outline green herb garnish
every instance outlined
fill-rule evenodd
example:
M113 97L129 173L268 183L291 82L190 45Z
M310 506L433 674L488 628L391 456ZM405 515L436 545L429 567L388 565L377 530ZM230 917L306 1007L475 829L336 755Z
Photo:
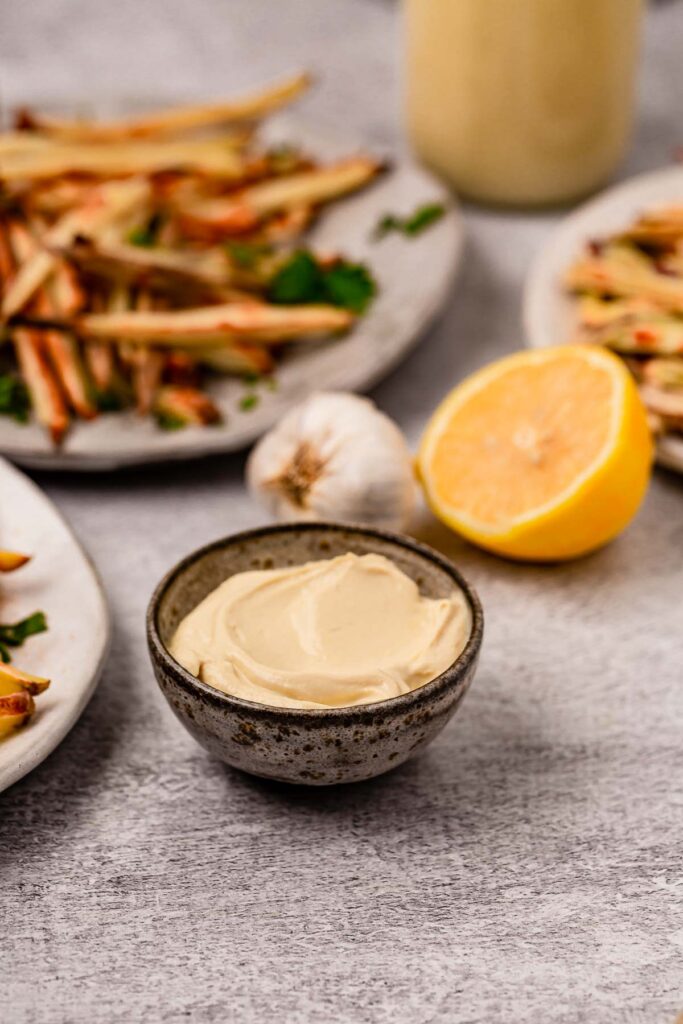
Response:
M0 661L7 663L11 660L8 648L21 646L28 637L46 631L48 627L45 615L41 612L37 612L13 625L0 625Z
M268 297L272 302L280 304L302 304L325 303L350 310L359 314L364 311L376 292L376 284L368 269L362 264L354 264L340 259L328 265L320 264L310 252L302 250L295 253L277 272L271 280L268 290Z
M243 374L241 378L244 384L251 386L255 386L261 382L261 374L253 371L248 371Z
M241 378L243 383L250 387L254 387L261 385L271 391L277 390L278 384L277 378L271 374L263 375L256 372L250 371L242 374Z
M379 221L373 233L374 240L379 240L392 232L402 233L408 237L415 237L444 216L446 209L442 203L429 203L418 208L409 216L404 218L393 214L386 214Z
M271 147L267 150L266 157L269 168L273 174L285 174L290 173L299 166L301 159L301 151L294 145L287 143L281 143Z
M239 405L240 410L246 412L252 410L257 406L260 400L258 395L254 393L247 393L241 399Z
M154 213L147 223L147 224L135 227L128 233L127 238L128 243L136 246L148 248L152 247L156 244L159 232L163 222L163 217L158 213Z
M100 412L114 412L119 411L124 407L125 403L123 396L114 389L104 391L97 391L95 394L95 401L97 408Z
M262 257L269 255L272 251L271 247L265 244L260 244L234 241L226 242L226 247L229 255L234 262L240 269L249 270L254 268Z
M333 265L324 271L324 278L327 301L336 306L351 310L356 313L363 313L376 291L376 286L374 281L366 267L360 264L339 263Z
M163 430L172 431L185 428L187 424L183 418L174 414L162 411L158 411L156 414L157 425Z
M146 227L138 227L131 229L127 237L127 240L129 244L140 247L152 247L154 244L154 239L150 234Z
M0 414L7 415L20 422L27 422L30 406L30 401L28 391L23 381L9 374L0 376Z
M313 303L322 301L322 275L319 265L310 253L302 250L293 254L289 260L281 266L272 279L269 286L268 295L271 301L281 304L292 304Z

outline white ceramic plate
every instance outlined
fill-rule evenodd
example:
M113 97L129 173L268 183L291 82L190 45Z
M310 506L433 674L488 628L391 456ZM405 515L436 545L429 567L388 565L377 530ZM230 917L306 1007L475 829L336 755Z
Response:
M0 742L0 791L11 785L31 770L53 751L78 719L95 687L109 644L109 618L104 594L94 569L67 525L47 497L27 478L0 458L0 546L32 553L32 561L15 573L4 575L0 581L0 621L14 622L38 610L44 611L48 621L49 631L30 638L13 653L13 662L31 673L51 677L51 687L36 699L36 714L27 725Z
M438 181L405 156L395 160L392 170L367 189L329 207L311 234L311 243L322 251L338 251L351 258L369 263L379 284L379 295L348 337L300 345L290 351L277 372L277 391L259 388L259 404L247 413L238 408L245 389L239 380L216 377L210 391L224 414L224 424L211 428L193 428L170 432L161 431L150 418L142 420L133 413L105 414L92 423L75 423L60 451L55 451L41 429L35 424L24 426L0 418L0 452L19 463L32 467L75 470L99 470L240 449L250 444L311 391L321 389L364 390L378 382L406 355L447 298L459 261L463 236L462 219L452 198ZM413 239L394 234L377 243L370 236L380 217L389 211L407 215L420 205L434 200L448 204L448 215ZM360 143L327 139L296 121L282 117L274 121L265 134L272 138L300 142L325 159L357 151Z
M536 257L527 279L524 298L524 318L527 342L531 347L543 347L564 343L572 336L576 323L576 302L562 288L562 275L590 239L603 237L625 227L645 210L671 202L683 202L683 167L674 167L636 177L604 192L582 206L565 218ZM683 439L669 437L658 443L658 462L683 472Z

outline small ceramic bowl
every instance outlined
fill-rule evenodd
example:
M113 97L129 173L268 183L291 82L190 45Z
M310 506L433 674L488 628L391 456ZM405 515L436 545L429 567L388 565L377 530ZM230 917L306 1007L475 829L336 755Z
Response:
M317 523L278 525L235 535L201 548L181 561L160 583L152 597L147 616L148 643L156 679L171 708L189 732L207 750L229 764L254 775L296 784L327 785L365 780L396 767L428 745L454 714L474 675L483 633L483 612L475 592L450 562L423 544L398 535L362 527ZM471 609L472 629L465 648L452 665L432 681L404 695L370 704L332 709L291 709L264 705L228 695L195 678L174 660L167 648L180 621L226 578L241 571L292 566L314 560L328 559L350 551L357 554L377 553L386 556L417 583L422 593L430 597L446 597L456 585L463 591Z

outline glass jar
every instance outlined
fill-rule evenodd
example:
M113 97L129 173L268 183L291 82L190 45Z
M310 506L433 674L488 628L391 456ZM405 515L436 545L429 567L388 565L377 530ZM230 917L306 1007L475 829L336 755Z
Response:
M465 195L481 201L516 205L540 205L571 201L595 189L613 172L627 145L632 122L634 87L643 0L405 0L405 30L407 67L406 98L409 136L418 155Z

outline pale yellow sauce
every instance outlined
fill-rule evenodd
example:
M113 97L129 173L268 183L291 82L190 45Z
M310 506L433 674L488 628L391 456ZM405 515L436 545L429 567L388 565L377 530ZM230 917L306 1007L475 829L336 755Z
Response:
M632 121L634 84L642 0L406 0L407 111L410 136L419 155L465 194L487 201L518 204L550 203L573 199L601 184L612 171L624 151Z
M448 667L463 650L471 629L469 605L459 588L442 600L422 597L416 584L390 560L375 553L361 556L350 553L332 559L312 562L290 568L244 572L231 577L211 593L180 623L169 649L174 657L188 671L215 688L244 699L278 707L323 708L364 704L404 694L432 680Z

